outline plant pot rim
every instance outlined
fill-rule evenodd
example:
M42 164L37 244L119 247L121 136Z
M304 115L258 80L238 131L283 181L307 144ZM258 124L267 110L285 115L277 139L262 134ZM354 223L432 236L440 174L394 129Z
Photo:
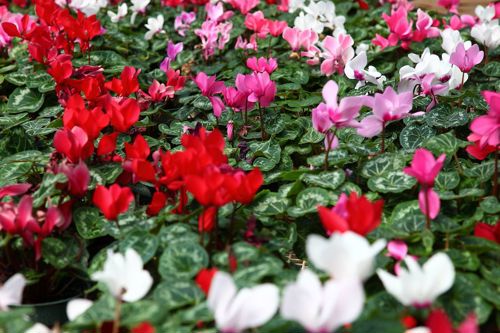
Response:
M80 294L62 299L57 300L48 302L36 303L30 303L18 305L17 307L28 307L47 306L61 304L61 303L68 302L71 300L79 298L80 295L81 297L81 292Z

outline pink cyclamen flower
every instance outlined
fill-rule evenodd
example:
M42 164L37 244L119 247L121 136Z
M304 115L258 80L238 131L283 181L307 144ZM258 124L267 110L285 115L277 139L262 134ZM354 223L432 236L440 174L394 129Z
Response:
M449 11L449 12L457 14L458 13L457 9L460 2L460 0L438 0L437 4L442 7L443 7Z
M355 52L352 46L354 42L350 35L343 35L341 32L337 37L327 36L324 40L322 44L322 48L325 49L321 56L325 59L321 64L320 70L322 74L329 76L336 72L341 75L343 74L344 70L345 64L354 57Z
M30 189L32 185L27 183L19 183L21 184L16 184L6 185L2 187L0 187L0 199L1 199L6 196L16 196L22 194L26 192Z
M399 240L391 240L387 245L388 255L398 261L399 261L403 260L406 256L408 252L408 248L407 244L403 241Z
M408 14L407 10L404 6L400 6L396 11L393 11L391 15L387 15L385 12L382 16L384 20L387 24L390 30L390 33L387 39L377 34L376 37L372 42L372 43L381 47L382 49L388 46L393 46L397 45L400 40L401 42L401 46L405 49L409 48L413 34L412 26L413 22L410 20L408 20Z
M186 32L189 28L191 24L195 21L196 17L196 13L194 12L187 12L183 11L180 15L176 16L174 23L174 28L177 32L180 35L184 37Z
M221 93L223 92L225 86L223 81L216 81L216 76L208 76L203 72L201 72L193 79L201 91L202 95L208 97L212 105L215 117L220 117L225 107L220 97L213 95Z
M219 3L215 4L208 2L205 6L206 11L208 19L214 21L224 21L228 19L233 15L233 11L224 11L223 5L222 2L217 2Z
M462 72L467 73L476 65L482 61L484 57L484 52L480 51L479 47L476 43L466 50L463 41L457 45L455 50L450 57L450 63L457 66Z
M335 81L332 80L327 82L322 91L323 97L326 103L320 103L316 108L312 110L312 120L313 126L318 132L325 133L333 126L338 128L349 127L356 127L360 125L355 119L358 115L362 105L366 103L366 96L356 96L344 97L338 104L338 86Z
M234 8L238 10L244 15L245 15L258 5L260 0L229 0L228 3L230 3Z
M251 103L251 107L247 100L248 95L239 91L234 87L225 87L223 91L224 101L227 106L231 108L236 112L247 109L253 107L253 103Z
M389 85L382 94L376 93L374 97L369 97L365 100L369 103L365 104L372 108L374 114L364 118L361 122L358 131L359 135L370 138L381 133L387 122L401 119L409 115L412 108L413 93L411 91L398 94Z
M87 191L90 180L90 175L89 170L85 163L81 161L76 165L72 165L63 162L57 169L57 173L61 173L65 174L68 180L68 189L71 194L78 197L82 197Z
M269 32L272 36L277 37L281 35L286 27L288 27L288 25L286 21L270 20L268 20L268 26Z
M245 85L250 92L252 92L248 96L248 102L258 102L260 107L265 107L269 106L275 97L276 91L276 86L275 82L271 80L267 71L262 73L255 73L245 76Z
M276 59L272 58L267 59L263 57L261 57L257 59L256 57L251 57L253 58L248 58L246 62L247 67L255 72L264 72L264 71L270 74L276 70L278 66Z
M235 49L251 50L255 50L255 52L258 48L258 46L256 38L256 34L252 34L249 40L247 40L240 36L238 36L235 45Z
M434 38L440 36L440 30L433 26L433 19L429 15L429 14L425 12L418 8L417 13L416 29L413 33L413 41L418 41L418 42L422 41L427 38Z
M433 189L435 179L439 173L443 166L446 156L445 154L441 154L436 160L431 152L423 148L420 148L416 150L410 167L406 167L403 171L417 180L421 186L421 189L419 193L419 206L424 215L432 219L434 219L438 214L440 210L440 199L438 194Z
M170 63L175 60L177 56L183 49L183 43L181 42L175 44L170 40L169 40L166 51L167 55L160 65L160 69L165 72L167 72L170 67Z
M244 23L247 28L255 32L258 38L264 39L267 35L269 32L269 24L268 26L269 21L265 18L263 13L262 11L258 11L256 12L247 14Z
M470 129L474 135L475 141L479 141L479 145L482 149L487 145L497 147L500 143L500 93L491 91L483 91L482 94L484 98L490 107L489 111L486 115L480 116L473 120L470 126Z
M301 49L308 50L318 41L318 34L311 29L305 30L303 31L297 28L286 27L283 31L282 37L289 43L293 51L297 51Z

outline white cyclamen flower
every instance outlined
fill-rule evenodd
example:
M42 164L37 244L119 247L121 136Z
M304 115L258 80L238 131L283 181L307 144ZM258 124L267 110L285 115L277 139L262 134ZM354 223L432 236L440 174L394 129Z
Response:
M2 285L0 285L0 311L7 311L11 305L21 305L23 290L26 284L26 280L22 274L18 273L11 277Z
M93 304L93 302L89 300L85 299L74 299L70 301L69 301L67 305L66 310L67 316L70 321L72 321L87 311Z
M302 12L295 18L294 23L294 27L299 29L300 30L304 31L305 30L310 29L319 34L323 32L324 28L324 24L320 21L314 16L310 14L305 14Z
M382 84L386 78L372 66L368 66L368 70L364 70L367 64L367 56L365 51L362 51L356 56L347 62L344 69L345 75L349 78L358 80L358 84L356 85L356 89L365 85L365 82L369 82L376 85L380 88L382 88Z
M71 0L71 2L69 2L69 7L76 11L79 10L85 14L87 16L89 16L97 14L100 10L100 9L105 7L109 4L107 0Z
M111 20L111 22L116 23L126 16L128 11L128 7L126 3L122 3L118 8L118 10L116 14L114 12L110 11L107 12L107 13Z
M25 333L55 333L55 331L53 331L46 326L40 323L37 323L32 326L32 327L28 329Z
M145 24L145 27L149 30L145 35L145 39L148 40L152 39L152 37L156 34L164 32L163 27L164 23L164 19L163 15L159 14L156 18L152 17L148 19L147 24Z
M310 333L332 332L343 325L353 322L361 314L365 297L363 288L360 281L349 279L334 279L327 281L323 286L318 277L311 271L306 269L300 272L298 276L297 281L286 286L284 290L281 308L281 316L285 319L297 321Z
M342 233L334 232L329 239L318 235L310 235L307 240L306 245L306 250L309 260L318 268L329 273L332 278L339 279L354 279L362 281L365 280L373 274L373 266L375 257L385 246L386 242L382 239L378 240L372 245L362 236L350 231Z
M433 256L421 267L413 257L408 256L404 259L408 269L401 268L399 275L395 276L378 268L377 273L383 284L386 290L405 306L425 307L431 305L437 297L451 288L454 282L455 274L455 269L449 257L443 253L438 253Z
M481 44L491 49L493 49L500 46L500 26L498 20L494 20L486 23L476 24L471 30L471 36L477 41Z
M452 28L447 28L441 32L441 36L443 41L441 45L441 47L445 50L447 54L451 55L455 50L458 44L463 43L464 43L464 47L466 50L470 48L472 44L470 41L468 41L464 42L461 36L459 31L451 29Z
M301 9L304 8L304 1L302 0L290 0L288 6L288 12L291 13L295 12L297 9Z
M134 302L143 298L151 288L153 280L149 272L143 269L143 263L141 258L135 250L130 248L126 250L125 255L108 250L107 258L104 264L103 270L92 274L92 280L102 282L106 285L113 296L127 302Z
M488 22L492 21L495 16L495 6L488 6L484 7L480 5L477 5L475 9L475 13L481 23L486 22Z
M231 276L224 272L217 272L212 280L207 300L208 306L213 312L217 328L223 333L238 333L250 328L254 328L262 325L269 321L274 315L278 309L279 303L279 290L275 285L267 283L248 288L243 288L238 292L237 288Z

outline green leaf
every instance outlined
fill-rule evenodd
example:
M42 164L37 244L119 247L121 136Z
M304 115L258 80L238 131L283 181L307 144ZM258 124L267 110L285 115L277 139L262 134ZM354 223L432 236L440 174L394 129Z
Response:
M187 242L175 242L177 243L170 244L160 257L158 270L161 276L165 279L173 280L190 279L194 277L200 270L208 265L208 255L204 248L195 243Z
M54 132L58 129L54 128L48 128L48 126L51 122L50 119L46 118L38 118L38 119L26 122L22 124L22 126L25 130L27 135L33 136L37 136L46 135Z
M302 191L297 195L296 202L296 207L290 207L288 210L288 214L295 217L302 216L306 214L316 212L318 205L325 206L334 200L333 194L324 189L315 187L310 187Z
M274 276L280 273L282 269L283 262L275 257L267 256L262 258L257 262L253 263L246 267L239 267L236 271L233 276L238 285L246 286L261 282L264 278L270 276Z
M112 222L108 221L100 214L99 210L95 207L81 207L76 209L73 213L73 220L79 235L84 239L92 239L104 236L109 233L110 225Z
M499 203L497 198L493 196L489 196L487 197L486 197L481 201L480 206L484 212L488 213L489 214L496 214L500 212L500 203Z
M414 178L407 175L401 171L391 171L378 176L374 176L368 180L368 187L373 191L383 193L399 193L412 188L416 184L416 180Z
M411 125L405 127L400 133L399 140L403 148L406 149L412 150L422 146L424 142L435 135L435 132L433 128L426 125L411 124Z
M195 243L199 241L200 235L197 233L193 232L192 228L187 224L180 223L176 223L168 226L163 226L158 234L159 244L160 248L165 248L170 245L176 242L190 242Z
M144 263L148 262L155 254L158 247L159 242L157 237L142 229L133 229L132 231L128 231L124 239L119 242L119 248L120 252L125 252L125 250L129 248L133 248L141 257Z
M453 171L451 172L440 172L436 178L435 180L435 184L437 191L451 190L457 187L460 181L460 177L457 172Z
M481 263L477 255L468 251L460 250L451 248L446 252L451 259L455 267L460 269L474 271L478 269Z
M79 247L79 243L72 238L60 239L62 238L54 238L50 237L43 240L42 247L42 257L44 261L53 266L57 269L62 269L72 264L77 258L81 251ZM84 246L83 242L81 245Z
M425 116L426 123L430 126L434 127L449 128L461 126L468 122L468 114L466 110L453 108L449 105L443 103L436 106L429 112Z
M165 281L159 284L155 289L153 293L153 298L158 302L170 310L200 303L204 300L205 296L201 290L197 287L193 281L185 280L187 281Z
M306 184L312 186L318 186L327 189L336 190L345 180L345 173L342 169L330 172L324 172L317 174L304 174L299 178Z
M492 177L494 173L494 161L486 161L479 164L477 164L470 168L465 168L464 170L464 174L469 177L476 178L477 178L479 182L485 182L491 180Z
M252 210L256 216L275 216L283 214L286 210L289 204L290 200L284 197L277 193L270 192L266 192L262 195L259 195L254 201L251 206Z
M16 113L27 112L31 113L39 110L43 104L44 100L44 95L35 90L25 87L18 87L10 94L8 102L7 107L10 113Z
M487 76L500 77L500 62L496 61L492 61L487 64L482 68L482 72Z
M456 138L452 131L442 134L430 138L424 143L424 147L428 149L435 155L439 155L443 153L449 156L451 156L456 153L459 148L463 148L467 146L467 142L460 140Z
M59 191L57 188L58 184L63 184L67 182L67 177L63 173L55 174L49 173L45 173L45 174L39 188L33 194L33 207L39 207L43 205L46 199L50 197L55 195Z
M407 235L420 232L424 230L425 224L425 217L420 210L417 200L398 203L392 212L390 219L390 224L392 228L395 228Z
M375 176L381 176L385 173L391 171L399 171L403 169L406 165L406 160L404 155L395 153L395 154L386 153L367 161L363 166L361 173L362 177L369 178Z

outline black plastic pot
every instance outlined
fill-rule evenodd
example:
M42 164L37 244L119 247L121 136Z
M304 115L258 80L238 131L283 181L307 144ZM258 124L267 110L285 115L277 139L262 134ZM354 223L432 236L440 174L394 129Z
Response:
M49 302L34 304L25 304L15 307L20 308L29 308L34 310L30 316L30 318L32 321L41 323L49 327L53 327L56 323L63 324L69 321L66 313L67 303L76 297L71 297L65 299Z

